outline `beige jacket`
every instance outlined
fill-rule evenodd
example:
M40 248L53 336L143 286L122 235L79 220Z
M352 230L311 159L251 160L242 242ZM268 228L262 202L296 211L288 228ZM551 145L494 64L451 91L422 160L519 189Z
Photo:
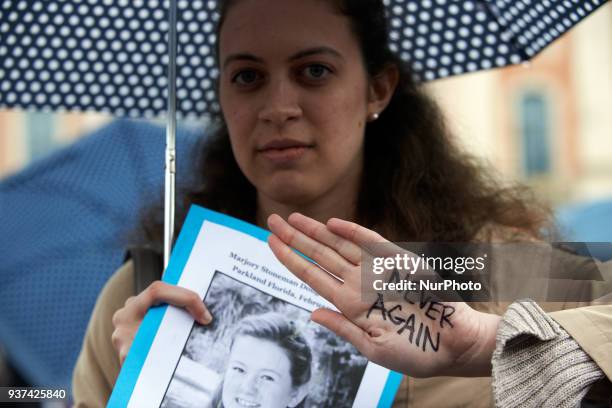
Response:
M90 320L79 357L73 375L73 394L76 407L104 407L110 395L120 369L118 357L111 343L113 328L111 320L114 312L123 306L127 298L134 294L134 274L132 262L128 262L119 269L106 284L99 297ZM490 378L440 378L418 379L408 378L404 380L397 395L394 407L493 407ZM612 304L558 311L550 314L580 345L604 372L608 379L612 379ZM507 305L494 305L480 304L478 310L502 314ZM548 311L556 308L548 305ZM567 305L557 305L557 309L562 307Z

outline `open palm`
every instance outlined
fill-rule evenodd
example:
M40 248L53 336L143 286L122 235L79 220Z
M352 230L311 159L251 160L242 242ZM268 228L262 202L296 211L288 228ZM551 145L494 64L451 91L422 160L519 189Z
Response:
M363 294L361 284L361 267L363 248L370 244L389 242L376 233L353 223L333 218L325 225L300 214L292 214L287 221L274 214L267 220L272 233L269 239L269 245L276 256L289 270L337 307L339 312L326 309L314 310L312 320L326 327L353 344L368 359L385 367L417 377L425 377L445 375L462 376L481 376L490 375L490 358L495 345L495 336L499 317L476 311L463 302L444 303L425 298L412 300L387 300L379 293ZM315 264L296 253L291 247L313 260Z

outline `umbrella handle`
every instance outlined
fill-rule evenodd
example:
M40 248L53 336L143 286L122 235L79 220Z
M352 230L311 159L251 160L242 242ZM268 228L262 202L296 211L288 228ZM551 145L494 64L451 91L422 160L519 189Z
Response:
M164 272L168 266L174 234L175 208L175 187L176 165L176 67L177 45L177 0L170 0L169 5L169 22L168 45L169 49L168 72L168 104L166 138L165 169L164 234Z

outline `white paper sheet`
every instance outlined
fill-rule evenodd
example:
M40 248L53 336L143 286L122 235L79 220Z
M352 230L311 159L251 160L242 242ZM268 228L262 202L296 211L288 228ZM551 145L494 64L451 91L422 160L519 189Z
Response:
M223 399L224 405L259 408L275 408L285 396L306 394L298 406L365 407L389 406L399 383L399 375L368 362L348 343L309 320L310 312L317 307L334 307L289 272L275 257L265 241L267 232L251 225L196 206L191 211L173 253L170 265L163 279L198 292L213 313L214 323L208 326L199 326L184 309L169 306L165 311L156 310L145 318L126 361L108 406L151 407L209 407L212 400ZM292 325L295 338L308 346L310 358L310 375L307 382L297 385L287 369L292 367L290 354L294 353L257 334L247 335L235 333L248 323L272 320L281 321L280 316ZM248 377L249 373L269 372L279 374L273 389L268 387L271 375ZM266 402L265 392L269 389L280 392L275 402ZM248 345L254 349L256 360L239 352ZM247 377L258 382L247 391ZM235 360L240 367L233 367Z

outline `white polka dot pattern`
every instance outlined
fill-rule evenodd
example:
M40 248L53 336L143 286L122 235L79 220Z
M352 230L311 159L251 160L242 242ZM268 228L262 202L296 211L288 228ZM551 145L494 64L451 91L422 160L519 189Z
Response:
M122 116L153 118L162 116L166 109L168 52L167 48L168 0L0 0L0 107L34 108L40 110L94 110ZM428 80L521 62L535 55L544 47L602 4L606 0L383 0L387 7L391 30L390 48L411 63L417 80ZM218 109L213 82L218 74L213 54L215 48L216 0L178 0L177 111L179 117L199 117Z
M399 54L401 58L411 63L417 79L427 81L448 76L520 63L536 55L539 51L607 0L461 0L383 0L388 7L391 29L391 49Z

